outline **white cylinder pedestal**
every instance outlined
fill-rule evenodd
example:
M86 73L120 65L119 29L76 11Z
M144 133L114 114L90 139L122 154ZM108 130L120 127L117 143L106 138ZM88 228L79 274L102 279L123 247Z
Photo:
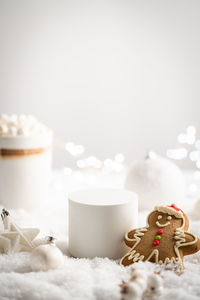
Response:
M111 189L89 189L91 190L86 190L74 192L69 195L69 250L72 256L82 258L105 257L113 259L117 259L123 256L127 251L127 247L125 246L124 239L125 233L133 228L137 228L138 212L138 202L137 195L133 192L127 190Z

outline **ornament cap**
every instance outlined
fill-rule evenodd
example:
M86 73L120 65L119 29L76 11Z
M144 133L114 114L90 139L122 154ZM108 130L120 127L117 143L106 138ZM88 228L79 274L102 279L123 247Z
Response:
M51 236L47 236L46 239L47 243L54 244L56 239L55 237Z
M145 158L148 159L153 159L157 158L157 154L153 151L152 150L148 151Z
M4 208L2 210L1 217L3 221L5 217L10 215L8 211Z

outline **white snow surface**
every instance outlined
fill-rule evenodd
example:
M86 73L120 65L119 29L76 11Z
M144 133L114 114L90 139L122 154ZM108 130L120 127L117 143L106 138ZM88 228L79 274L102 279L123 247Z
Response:
M123 175L114 175L104 178L98 175L94 175L92 180L91 174L71 174L66 170L55 171L52 179L51 190L51 197L43 210L35 213L29 213L23 210L13 210L9 212L18 225L27 227L32 226L40 227L41 232L38 238L38 244L43 241L44 236L51 234L57 236L57 246L61 249L64 254L64 265L59 269L46 272L32 272L29 265L30 253L17 253L10 255L0 255L0 300L15 299L38 300L36 299L61 300L73 299L77 300L86 299L113 300L121 299L119 285L122 280L128 281L132 267L124 267L119 265L117 261L114 261L107 258L81 259L71 258L67 250L67 193L77 189L90 186L115 187L122 188L124 180ZM185 269L182 275L178 276L173 270L147 262L134 264L134 267L139 269L146 273L151 273L154 271L161 271L164 289L162 295L155 299L162 299L191 300L200 299L200 250L199 253L184 257ZM191 197L186 199L182 207L191 219L189 231L200 236L200 220L194 220L191 212L196 199ZM141 212L139 215L139 226L144 226L147 212ZM2 223L0 227L2 230Z

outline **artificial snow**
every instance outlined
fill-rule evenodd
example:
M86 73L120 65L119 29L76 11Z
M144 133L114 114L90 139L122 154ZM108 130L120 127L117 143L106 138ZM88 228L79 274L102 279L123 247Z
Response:
M76 175L76 178L69 177L62 171L54 172L51 187L51 198L45 208L42 210L31 214L22 210L11 210L10 213L16 222L22 226L35 226L40 228L41 232L37 242L40 243L44 237L50 234L57 237L57 246L61 249L64 254L64 263L62 267L58 269L45 272L32 272L30 268L30 253L17 253L10 255L0 255L0 300L15 299L37 300L42 299L55 300L82 300L86 299L113 300L121 299L119 283L120 284L122 280L127 281L130 275L132 266L128 267L121 266L115 261L105 258L83 259L77 259L70 257L67 248L67 193L80 188L91 186L91 175L87 183L87 175L82 177ZM181 277L168 267L161 266L147 262L134 264L134 267L145 273L151 274L154 271L161 271L161 275L163 279L163 294L155 299L162 299L191 300L200 299L200 251L197 253L184 258L185 269ZM181 208L187 213L190 218L190 227L188 231L200 236L200 220L193 220L191 210L196 200L189 199L190 204L187 199ZM98 186L108 186L122 188L124 178L115 176L115 178L108 178L100 184L98 179ZM147 212L139 213L139 226L144 226Z

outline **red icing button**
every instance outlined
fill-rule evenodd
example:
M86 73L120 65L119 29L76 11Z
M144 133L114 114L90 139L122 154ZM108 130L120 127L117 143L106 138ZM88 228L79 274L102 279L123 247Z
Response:
M158 246L160 242L158 240L154 240L153 243L154 246Z
M157 231L157 234L162 235L163 234L163 230L161 229Z

